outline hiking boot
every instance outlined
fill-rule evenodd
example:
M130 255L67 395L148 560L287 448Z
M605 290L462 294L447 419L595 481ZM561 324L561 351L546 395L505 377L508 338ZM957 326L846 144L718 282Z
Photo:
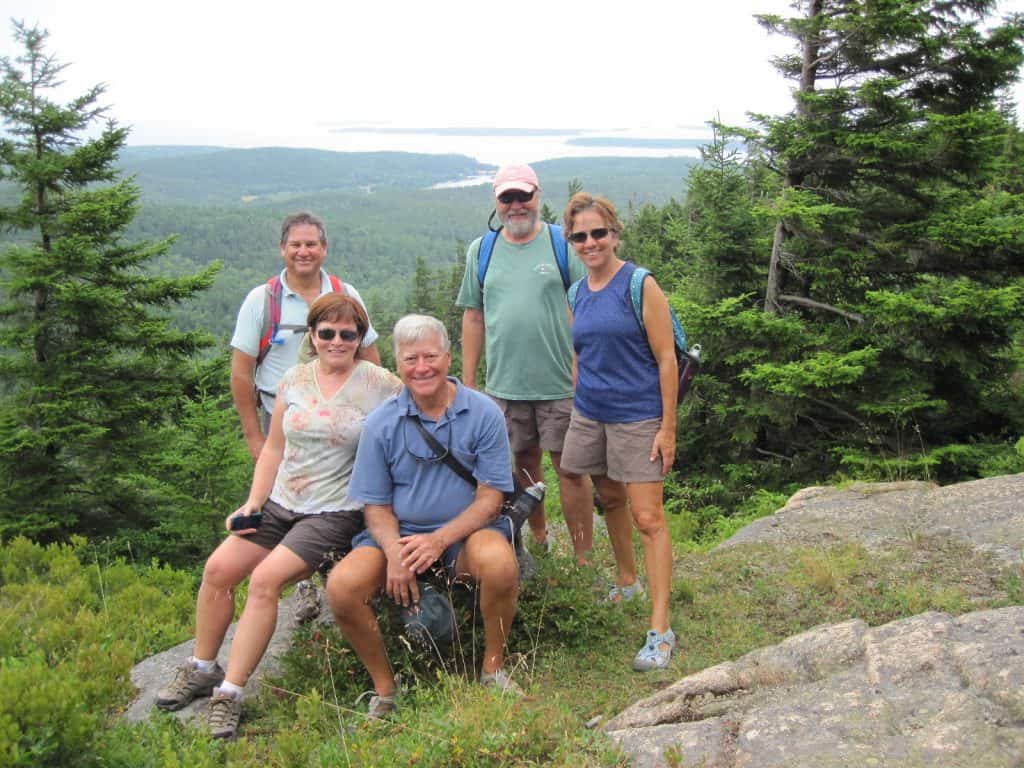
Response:
M170 684L157 693L155 704L158 708L168 711L173 711L183 708L196 698L210 696L216 686L220 685L224 679L225 673L219 664L215 664L213 670L206 672L201 671L190 659L178 668Z
M318 617L321 611L321 601L320 594L313 581L305 580L298 583L296 590L296 595L294 619L297 624L307 623Z
M242 698L229 694L221 693L218 687L214 692L209 702L206 717L206 723L212 737L216 739L232 739L236 737L239 725L242 706Z
M652 629L648 631L645 644L636 655L633 662L633 669L640 672L656 669L662 669L667 667L676 643L676 636L670 628L663 634ZM668 648L662 648L663 643Z
M367 719L385 720L393 718L397 712L396 693L388 696L373 695L370 700L367 713Z
M481 685L486 688L491 688L504 693L520 697L524 696L524 692L511 678L503 668L499 668L492 673L481 672L480 679Z

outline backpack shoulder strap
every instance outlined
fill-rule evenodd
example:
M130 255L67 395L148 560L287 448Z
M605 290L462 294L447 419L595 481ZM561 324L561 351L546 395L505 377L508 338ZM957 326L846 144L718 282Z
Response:
M569 286L567 293L568 304L571 310L575 313L576 302L580 285L586 278L584 277L576 281Z
M646 330L643 321L643 283L646 277L651 274L649 270L638 266L634 270L631 276L629 289L631 302L635 317L642 331L646 336Z
M482 293L484 281L496 240L500 231L500 227L499 230L489 231L482 237L478 252L477 279Z
M329 281L333 292L342 293L348 296L348 292L343 282L336 276L332 274L328 274Z
M265 288L265 297L260 340L257 361L257 366L261 363L268 353L271 343L279 328L281 313L281 302L283 287L279 275L275 275L267 281Z
M559 270L563 284L563 288L568 292L572 283L568 263L568 253L567 242L562 227L556 224L549 224L548 229L557 266Z

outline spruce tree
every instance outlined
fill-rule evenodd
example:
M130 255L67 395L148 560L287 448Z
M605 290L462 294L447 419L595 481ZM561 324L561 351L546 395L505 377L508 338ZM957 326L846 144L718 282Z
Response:
M946 479L980 470L981 462L949 447L1007 437L1023 428L1020 398L1009 391L1012 340L1024 307L1024 256L1019 234L1024 223L1024 198L1005 187L1006 179L1020 176L1006 171L1015 130L998 99L1021 68L1024 17L1016 14L985 30L996 4L987 0L892 0L809 0L798 18L761 17L765 27L793 38L795 53L776 62L780 71L795 83L795 110L783 116L762 116L754 144L780 176L780 190L766 206L776 219L764 295L765 312L800 323L799 342L743 373L761 408L778 419L759 439L762 450L791 457L808 452L825 453L863 471L883 456L903 458L909 473Z
M145 271L148 261L167 252L171 241L127 242L121 235L138 210L139 189L129 180L118 179L114 164L128 132L107 117L107 108L98 103L105 90L100 84L64 104L51 99L65 67L46 51L47 32L15 22L13 35L24 50L18 58L0 58L0 114L6 131L0 143L0 178L19 192L16 202L0 209L0 223L14 241L0 253L0 371L4 384L0 414L0 477L6 502L0 515L0 536L22 533L41 538L61 537L71 533L103 534L152 523L162 510L160 496L147 491L154 484L144 469L162 449L154 434L176 417L189 376L189 357L210 342L205 333L182 333L169 326L165 310L211 285L217 266L187 277L157 277Z

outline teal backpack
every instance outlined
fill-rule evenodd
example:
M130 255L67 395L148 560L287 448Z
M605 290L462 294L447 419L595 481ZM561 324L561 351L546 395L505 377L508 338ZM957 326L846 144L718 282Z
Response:
M691 382L700 366L701 348L698 343L688 348L686 335L681 323L673 309L669 306L679 375L678 400L688 391ZM637 266L631 276L629 290L633 312L642 332L646 335L646 330L643 321L643 282L651 272L645 268ZM569 306L574 312L580 283L587 278L582 278L570 286L567 295Z

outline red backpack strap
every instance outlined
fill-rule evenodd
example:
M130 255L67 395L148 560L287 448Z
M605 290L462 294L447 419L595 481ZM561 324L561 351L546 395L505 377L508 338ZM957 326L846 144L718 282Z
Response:
M275 275L268 280L265 289L265 297L263 317L263 324L257 359L258 366L266 356L279 327L281 315L281 303L283 288L279 275Z
M348 296L348 293L340 279L336 276L332 274L328 274L329 281L333 292L337 292Z

